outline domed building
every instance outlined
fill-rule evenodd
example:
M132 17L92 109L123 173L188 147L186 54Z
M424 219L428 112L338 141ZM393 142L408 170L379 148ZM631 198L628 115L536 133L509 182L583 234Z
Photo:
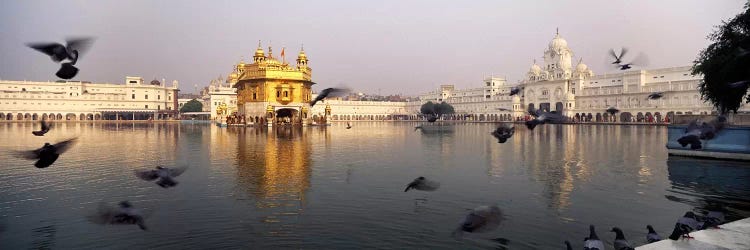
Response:
M285 59L285 49L281 50L280 58L275 57L271 46L268 47L267 55L259 42L258 46L253 55L253 63L247 64L241 62L237 64L227 80L237 91L237 114L245 117L245 123L258 123L271 125L280 123L289 124L310 124L312 120L309 114L310 108L309 104L312 94L311 87L314 83L311 79L312 70L308 65L308 59L303 47L299 52L294 66L290 65Z

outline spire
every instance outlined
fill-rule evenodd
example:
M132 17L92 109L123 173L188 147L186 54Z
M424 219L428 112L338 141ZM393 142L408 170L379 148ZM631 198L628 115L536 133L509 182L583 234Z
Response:
M268 56L269 58L273 58L272 52L272 48L271 43L269 40L269 45L268 50L269 48Z
M560 36L559 35L559 27L556 27L556 35Z
M258 43L258 49L262 49L261 40L259 40Z

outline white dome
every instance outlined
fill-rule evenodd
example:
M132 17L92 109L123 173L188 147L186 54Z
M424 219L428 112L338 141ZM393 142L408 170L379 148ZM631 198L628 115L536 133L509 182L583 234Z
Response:
M539 75L541 72L541 67L534 63L531 67L529 71L531 73L535 75Z
M586 72L588 69L587 65L581 62L581 63L578 64L576 68L576 71L581 72Z
M555 36L549 44L549 47L554 50L563 50L568 48L567 45L567 41L559 36L559 34L556 34Z

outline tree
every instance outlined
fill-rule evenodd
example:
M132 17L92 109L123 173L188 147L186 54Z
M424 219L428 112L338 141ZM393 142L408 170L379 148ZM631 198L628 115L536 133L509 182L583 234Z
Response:
M453 106L445 102L441 102L440 104L435 105L435 109L438 116L439 116L456 113L455 112Z
M746 3L744 12L727 21L723 21L721 25L708 37L713 43L701 51L692 68L692 75L703 75L703 79L698 86L703 99L710 102L723 114L732 111L737 112L744 98L746 102L750 103L750 95L748 95L748 88L750 84L750 3Z
M429 102L423 104L420 109L420 112L425 115L431 114L434 115L435 113L435 104L430 101L427 101Z
M193 99L184 104L183 107L180 108L180 112L201 112L203 107L202 103L201 103L195 99Z

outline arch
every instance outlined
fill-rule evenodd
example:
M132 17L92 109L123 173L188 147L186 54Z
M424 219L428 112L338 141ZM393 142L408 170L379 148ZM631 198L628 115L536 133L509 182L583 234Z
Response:
M32 120L38 120L39 119L39 115L37 113L33 113L35 114L32 114Z
M592 121L593 117L592 113L588 113L588 116L587 114L586 119L588 122Z
M62 120L63 119L63 115L59 113L58 113L56 117L56 120Z
M647 122L653 122L654 120L653 121L653 116L651 112L646 112L645 117Z
M338 120L338 115L333 115L333 120Z
M684 113L680 111L679 111L675 113L678 115L682 115Z
M664 120L662 120L663 118L661 114L659 113L661 112L656 112L654 113L655 121L657 122L661 122Z
M42 115L42 120L47 120L48 119L48 115L46 113Z
M694 114L690 111L685 112L686 115L690 115Z
M559 102L555 103L555 109L558 113L562 114L564 107L563 103L562 102Z
M623 122L632 122L632 118L633 118L632 114L629 112L622 112L620 115L620 121Z
M94 116L94 120L101 120L101 115L99 114L95 114ZM61 118L61 116L62 115L58 114L58 117Z
M8 113L5 115L5 119L8 120L12 120L13 118L13 117L12 113Z
M67 113L66 116L66 120L76 120L76 115L72 113Z
M596 122L602 122L602 115L601 113L597 113L596 116Z
M581 121L581 117L580 113L576 113L574 116L575 121Z
M484 114L480 114L479 116L479 120L482 121L484 121L485 117L485 115Z
M0 120L5 120L6 118L5 117L5 113L0 113Z
M29 113L25 113L23 117L24 120L30 120L31 118L31 114Z
M643 122L644 120L644 116L642 112L638 112L636 115L636 118L638 122Z
M21 113L17 113L16 118L16 120L23 120L23 114Z
M602 117L602 121L607 122L611 121L610 120L610 116L609 113L603 113Z
M86 120L86 118L85 114L80 114L79 116L79 120Z
M90 113L86 115L86 120L93 120L94 117L93 114Z
M536 110L534 104L535 103L529 103L528 105L528 109L526 110L532 110L532 111Z

